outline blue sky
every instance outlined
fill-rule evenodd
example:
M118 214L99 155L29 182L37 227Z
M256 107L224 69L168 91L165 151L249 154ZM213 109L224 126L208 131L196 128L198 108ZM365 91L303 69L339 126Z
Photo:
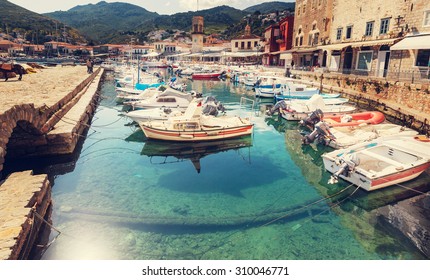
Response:
M123 0L125 1L117 0L106 0L106 2L125 2L137 5L146 9L152 12L156 12L160 14L173 14L178 12L195 11L197 8L197 1L200 10L222 5L227 5L238 9L242 9L265 2L270 2L274 0L265 1L257 0ZM95 4L101 1L99 0L92 1L90 0L7 0L10 2L37 13L44 13L62 10L65 11L78 5ZM296 2L292 0L275 0L282 2Z

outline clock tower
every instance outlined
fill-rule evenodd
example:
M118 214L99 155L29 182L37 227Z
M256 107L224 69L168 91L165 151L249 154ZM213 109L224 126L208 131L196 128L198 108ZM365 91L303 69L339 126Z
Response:
M203 48L203 35L204 37L203 26L204 20L202 16L194 16L192 19L192 33L191 31L192 37L192 53L195 53L202 52Z

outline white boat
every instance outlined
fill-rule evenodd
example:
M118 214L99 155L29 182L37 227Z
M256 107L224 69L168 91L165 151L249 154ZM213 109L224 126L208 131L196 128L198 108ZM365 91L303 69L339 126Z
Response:
M430 166L430 141L427 137L421 136L392 136L390 137L381 137L374 141L357 144L345 149L337 150L322 155L325 168L333 174L328 183L336 183L339 177L368 191L371 191L398 184L411 180L417 177Z
M320 95L313 95L310 99L305 102L293 100L283 108L280 108L280 112L282 117L287 120L301 120L309 116L313 112L319 109L325 114L328 113L350 113L355 111L357 107L346 105L326 105L322 96Z
M413 136L418 134L418 132L412 129L404 127L399 125L387 123L371 125L366 125L364 122L364 125L345 127L333 127L329 128L330 132L334 137L334 139L325 138L326 145L328 145L336 149L345 148L359 143L368 142L381 137L399 135L408 135Z
M291 83L281 84L280 88L275 86L271 88L269 87L264 88L260 87L255 87L256 97L275 98L275 101L286 99L307 99L311 98L314 94L319 94L319 89L317 88L307 87L306 85L300 84ZM335 95L325 94L324 98L339 97L340 94Z
M253 126L249 119L235 116L227 116L225 115L217 117L210 115L208 116L201 114L201 110L196 102L192 102L183 115L176 117L171 117L166 121L140 122L139 124L147 138L170 141L188 141L193 142L204 141L208 141L233 138L252 134Z
M169 88L162 93L158 95L150 97L150 98L142 100L134 101L126 104L131 105L133 109L141 109L160 108L164 107L165 108L187 108L191 101L195 96L194 94L190 93L185 93Z
M130 111L124 115L130 118L137 123L142 122L154 121L167 120L169 117L174 116L180 116L184 114L185 110L184 108L151 108L153 109L139 110Z
M133 101L144 100L157 95L161 94L163 92L160 88L148 88L144 90L140 90L127 88L124 89L120 88L117 89L118 94L117 95L117 101L120 102L124 102L125 105L129 104L129 102Z

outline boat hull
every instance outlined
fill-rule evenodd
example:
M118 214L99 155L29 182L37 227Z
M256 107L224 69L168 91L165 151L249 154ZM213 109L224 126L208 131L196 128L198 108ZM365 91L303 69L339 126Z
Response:
M348 176L340 175L339 177L367 191L372 191L376 190L390 186L403 183L414 179L423 173L426 169L430 167L430 162L426 162L413 168L401 171L394 172L385 176L378 177L372 178L362 173L358 170L352 173ZM335 173L339 170L339 166L335 162L335 161L323 156L323 160L325 169L331 173Z
M222 73L204 73L200 74L192 74L192 79L204 80L209 79L218 79L221 74Z
M141 123L139 124L147 138L152 139L162 140L169 141L180 141L184 142L187 141L191 142L198 141L209 141L216 140L233 138L252 134L253 128L252 124L237 127L225 128L218 128L204 129L192 131L187 131L171 130L155 128L150 126L150 124Z
M430 142L424 142L416 136L408 135L403 136L398 135L394 136L384 137L369 143L363 143L351 146L350 148L333 151L322 155L324 165L326 170L355 185L359 186L367 191L371 191L398 184L414 179L430 167Z

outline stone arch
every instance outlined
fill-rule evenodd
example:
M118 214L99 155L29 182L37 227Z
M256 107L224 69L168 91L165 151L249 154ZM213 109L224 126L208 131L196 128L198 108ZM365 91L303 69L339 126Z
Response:
M34 108L34 104L23 104L19 105L16 105L2 114L0 116L1 125L0 136L0 172L3 168L4 163L8 145L11 139L15 142L14 138L11 138L14 132L20 131L21 137L23 131L26 131L29 135L43 137L44 134L41 129L44 123L46 123L47 119L46 115L39 108Z

